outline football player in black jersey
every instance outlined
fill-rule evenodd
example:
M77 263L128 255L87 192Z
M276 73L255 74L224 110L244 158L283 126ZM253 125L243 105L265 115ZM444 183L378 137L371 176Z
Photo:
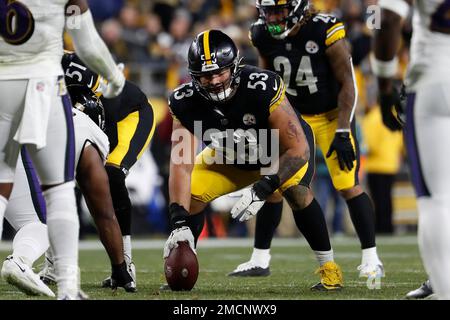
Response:
M62 63L65 75L65 80L71 97L75 97L80 90L87 90L99 96L105 111L105 132L108 137L110 145L110 151L105 166L109 180L111 194L116 216L122 232L124 249L124 257L130 271L135 279L135 267L132 261L131 246L131 203L125 181L128 172L146 149L149 144L155 128L154 113L145 94L132 82L127 81L121 94L114 99L106 99L101 95L106 81L85 66L75 53L66 52L63 57ZM102 282L102 287L112 287L110 276Z
M277 72L283 79L286 85L286 93L294 108L301 113L306 122L312 127L316 142L326 157L326 162L334 186L346 200L352 221L361 243L362 253L362 262L358 268L360 277L384 276L384 270L376 250L374 223L374 210L370 199L358 182L359 160L359 149L355 134L355 122L354 115L356 104L357 92L350 51L346 45L344 24L334 16L316 13L306 0L257 0L256 5L260 13L260 19L252 25L249 33L252 42L259 52L262 67ZM254 254L268 267L270 256L270 243L281 214L280 208L277 215L273 214L257 216L264 222L257 222ZM255 265L253 256L251 261L240 265L231 275L248 275L248 269Z
M305 131L310 133L310 128L292 108L285 96L285 86L283 80L276 73L255 67L241 65L237 48L228 36L217 30L207 30L197 35L190 47L188 54L189 71L193 80L176 89L170 97L169 103L173 118L172 147L169 184L170 204L169 209L172 232L164 248L165 259L179 241L188 241L193 249L203 227L203 211L208 203L218 197L243 188L242 195L231 211L233 217L243 221L255 215L274 193L281 194L286 198L292 208L296 224L307 240L317 257L321 282L312 288L320 290L334 290L342 288L343 283L341 270L334 260L323 213L308 187L310 176L308 160L310 151ZM196 157L197 140L207 145ZM270 140L272 129L279 133L274 142ZM279 158L275 151L279 145ZM261 155L270 155L267 160Z

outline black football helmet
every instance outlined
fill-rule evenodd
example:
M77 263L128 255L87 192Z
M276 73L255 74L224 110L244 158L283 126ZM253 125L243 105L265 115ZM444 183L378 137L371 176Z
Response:
M105 129L105 113L103 105L100 99L89 89L82 85L68 85L67 88L72 101L73 107L81 111L90 117L90 118L95 124L99 126L102 131L106 130Z
M231 98L234 94L239 84L240 62L239 52L235 44L231 38L224 33L218 30L206 30L196 36L190 46L188 53L188 68L195 88L202 96L208 100L216 102L223 102ZM211 74L219 73L228 68L230 69L230 77L227 81L220 84L220 89L216 86L203 86L199 77Z
M265 23L269 32L274 38L279 39L284 39L291 32L295 25L303 20L305 13L309 7L309 0L256 0L256 6L259 11L260 17ZM267 16L269 12L282 10L283 9L288 9L288 14L282 21L278 21L276 24L272 23L269 24L267 20Z
M101 77L97 74L89 69L79 57L73 52L65 50L62 58L61 63L64 73L65 81L68 86L81 84L89 88L92 92L96 92L100 83Z

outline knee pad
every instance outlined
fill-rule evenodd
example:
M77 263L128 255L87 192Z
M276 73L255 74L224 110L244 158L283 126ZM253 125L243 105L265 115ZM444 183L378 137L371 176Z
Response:
M47 211L47 221L58 219L59 220L67 220L78 223L78 216L74 189L75 185L75 181L70 181L51 188L43 192L46 201Z

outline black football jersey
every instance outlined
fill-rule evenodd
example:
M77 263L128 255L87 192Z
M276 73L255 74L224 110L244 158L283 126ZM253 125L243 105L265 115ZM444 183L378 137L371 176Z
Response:
M271 166L267 160L271 157L271 138L268 121L271 112L284 100L285 86L280 76L273 72L252 66L243 66L238 78L239 84L234 95L229 100L220 103L205 99L195 88L192 82L185 84L174 90L169 99L169 104L172 115L178 121L201 141L216 151L216 155L222 156L222 163L234 165L244 170L256 170L265 166Z
M259 52L261 56L267 60L269 69L281 75L286 85L286 93L293 107L303 114L318 114L329 111L338 107L337 102L340 87L334 75L325 52L327 48L337 41L345 37L345 28L342 22L332 15L316 14L304 24L296 35L280 40L273 38L268 31L263 21L259 20L252 25L249 34L252 42Z
M120 95L111 99L100 97L105 109L105 117L106 127L110 123L122 120L131 113L137 111L141 108L148 107L148 101L146 96L137 85L127 80L123 90ZM65 54L62 61L65 77L66 86L80 85L91 90L95 94L102 80L102 79L99 75L90 70L79 58L74 52L69 54Z

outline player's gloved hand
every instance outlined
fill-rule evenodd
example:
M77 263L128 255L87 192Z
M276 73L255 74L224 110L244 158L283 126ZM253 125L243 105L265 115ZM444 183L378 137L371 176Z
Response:
M403 84L400 93L394 86L391 92L387 93L380 93L379 99L382 116L383 124L392 131L396 131L401 130L404 124L405 105L406 99L405 88ZM393 106L395 111L394 115Z
M102 92L102 93L105 98L113 98L118 96L122 91L125 85L126 80L124 75L123 72L124 66L121 62L119 65L118 63L117 69L114 76L111 80L106 83L103 83L102 87L98 90Z
M184 241L188 242L192 250L196 253L194 243L194 238L192 232L188 226L183 226L172 231L164 246L163 259L167 258L169 255L171 250L178 247L178 242L182 242Z
M331 155L335 150L339 163L340 169L344 171L346 166L349 171L353 168L354 164L353 163L356 159L355 150L354 152L353 146L350 139L350 132L336 132L334 138L326 155L327 158L331 156Z
M250 187L241 190L241 197L236 203L231 210L232 218L239 219L240 222L248 220L257 214L257 213L261 208L264 204L267 197L273 193L279 186L280 182L278 176L275 175L271 176L265 176L260 180L254 184Z

